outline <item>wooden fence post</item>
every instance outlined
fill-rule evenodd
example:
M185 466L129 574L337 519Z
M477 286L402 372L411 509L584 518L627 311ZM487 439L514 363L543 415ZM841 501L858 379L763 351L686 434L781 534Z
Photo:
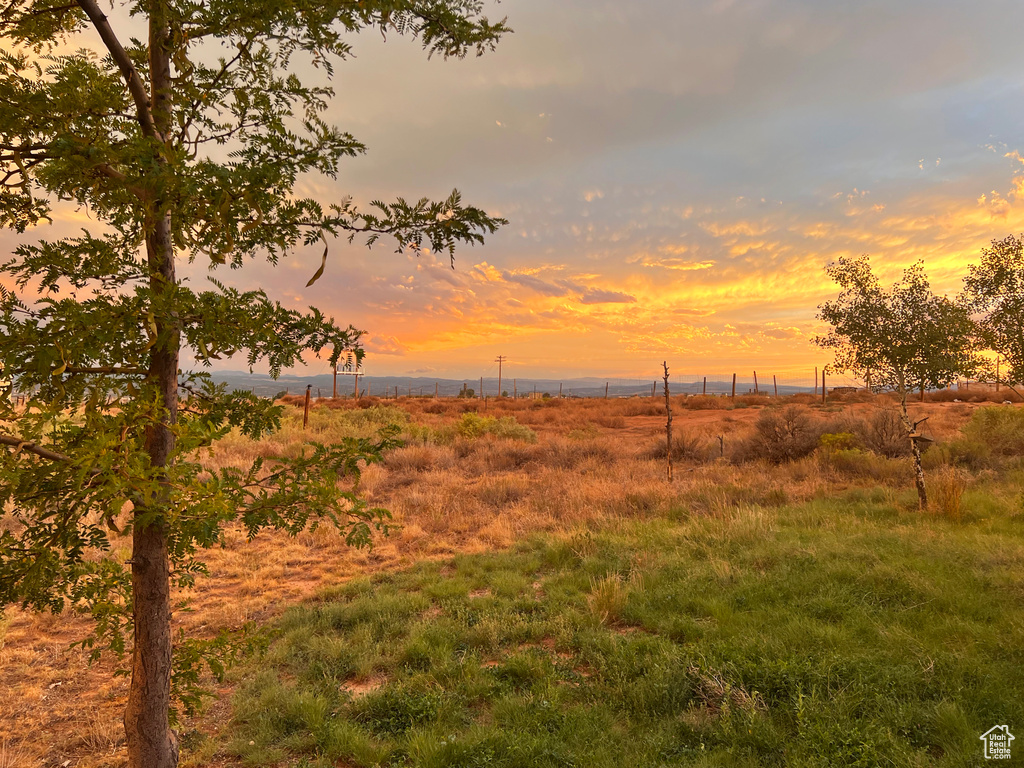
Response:
M778 397L778 394L777 379L776 375L773 375L774 395L776 397Z
M333 367L333 386L332 399L337 399L337 363L335 363Z
M822 389L821 394L822 402L823 406L826 402L826 382L825 371L823 367L821 375L821 385Z
M756 370L753 371L754 383L754 394L757 395L759 394L758 382L756 372Z
M306 389L304 403L303 430L306 429L308 422L311 394L312 385L308 384Z
M735 399L736 389L736 380L738 374L734 373L732 379L732 383L731 398Z
M706 383L707 379L706 375L703 379L702 395L706 395Z
M604 398L608 400L609 382L606 381L605 393Z

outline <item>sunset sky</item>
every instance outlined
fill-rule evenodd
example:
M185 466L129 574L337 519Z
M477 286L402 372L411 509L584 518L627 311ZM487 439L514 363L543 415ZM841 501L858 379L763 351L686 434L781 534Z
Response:
M356 59L338 67L331 120L369 145L368 155L346 162L338 182L309 178L300 190L328 202L350 193L356 200L442 197L458 186L467 201L511 221L482 247L461 249L452 271L446 255L407 255L335 242L325 276L312 288L303 287L320 262L317 249L301 250L275 270L262 263L224 276L240 287L262 286L291 307L314 305L366 331L368 373L463 378L495 373L494 356L508 355L507 376L623 375L651 379L664 359L678 372L724 372L752 367L801 376L830 358L813 346L816 306L836 293L822 269L838 256L869 254L888 280L920 258L939 291L955 293L967 265L990 240L1024 230L1024 15L1024 3L1007 0L948 1L694 0L507 0L489 7L491 17L506 16L514 30L491 55L459 61L428 60L415 43L366 33L355 40ZM322 373L318 360L306 372Z

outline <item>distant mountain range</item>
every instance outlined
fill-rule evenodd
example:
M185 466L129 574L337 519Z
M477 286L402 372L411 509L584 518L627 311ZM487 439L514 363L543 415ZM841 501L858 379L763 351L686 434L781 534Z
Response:
M585 377L568 379L502 378L501 387L508 395L532 393L578 397L604 397L606 393L610 398L652 394L653 380L645 382L634 379ZM359 376L360 395L385 396L431 396L454 397L465 387L473 390L475 395L480 395L481 379L446 379L423 377ZM267 375L235 371L211 372L215 381L226 383L230 389L250 391L264 397L272 397L281 393L300 394L310 385L313 396L331 397L333 387L332 374L301 376L285 374L275 380ZM702 381L669 381L672 394L700 394L705 386ZM338 380L338 397L351 397L354 393L354 383L352 375L339 375ZM706 387L707 394L730 394L732 382L707 380ZM483 377L483 392L488 396L498 396L498 378ZM810 387L779 384L779 396L811 391ZM746 394L750 386L748 382L737 383L737 393ZM657 381L657 395L662 393L661 381Z

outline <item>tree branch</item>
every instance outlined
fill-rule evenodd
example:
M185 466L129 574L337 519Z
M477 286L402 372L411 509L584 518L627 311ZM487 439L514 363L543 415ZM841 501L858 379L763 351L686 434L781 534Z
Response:
M145 369L131 368L121 368L109 366L105 367L73 367L69 366L64 369L64 373L71 374L119 375L124 376L140 375L144 376L149 374Z
M51 461L65 463L73 463L71 458L65 455L52 451L30 442L23 441L17 438L0 434L0 445L6 445L14 447L17 451L23 451L34 454L40 457Z
M130 93L136 105L137 115L145 135L155 138L161 138L155 124L151 108L151 99L136 68L110 26L106 16L99 7L96 0L77 0L77 4L86 13L125 79Z

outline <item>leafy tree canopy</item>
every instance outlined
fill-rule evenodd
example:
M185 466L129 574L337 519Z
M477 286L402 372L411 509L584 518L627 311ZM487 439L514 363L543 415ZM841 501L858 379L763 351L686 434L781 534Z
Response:
M1016 237L1011 235L1001 241L993 240L990 247L983 249L980 263L970 266L968 275L964 281L964 299L968 307L978 315L978 322L985 345L1005 359L1007 366L1000 372L1002 381L1018 386L1024 379L1024 278L1024 236Z
M867 256L856 259L842 258L825 269L841 289L838 298L819 307L818 317L832 326L827 334L816 338L816 344L834 352L834 370L851 372L870 381L874 387L896 391L902 398L915 389L945 387L959 377L972 376L982 364L977 352L975 328L966 307L945 297L933 294L921 263L906 269L902 279L885 290L873 273Z

